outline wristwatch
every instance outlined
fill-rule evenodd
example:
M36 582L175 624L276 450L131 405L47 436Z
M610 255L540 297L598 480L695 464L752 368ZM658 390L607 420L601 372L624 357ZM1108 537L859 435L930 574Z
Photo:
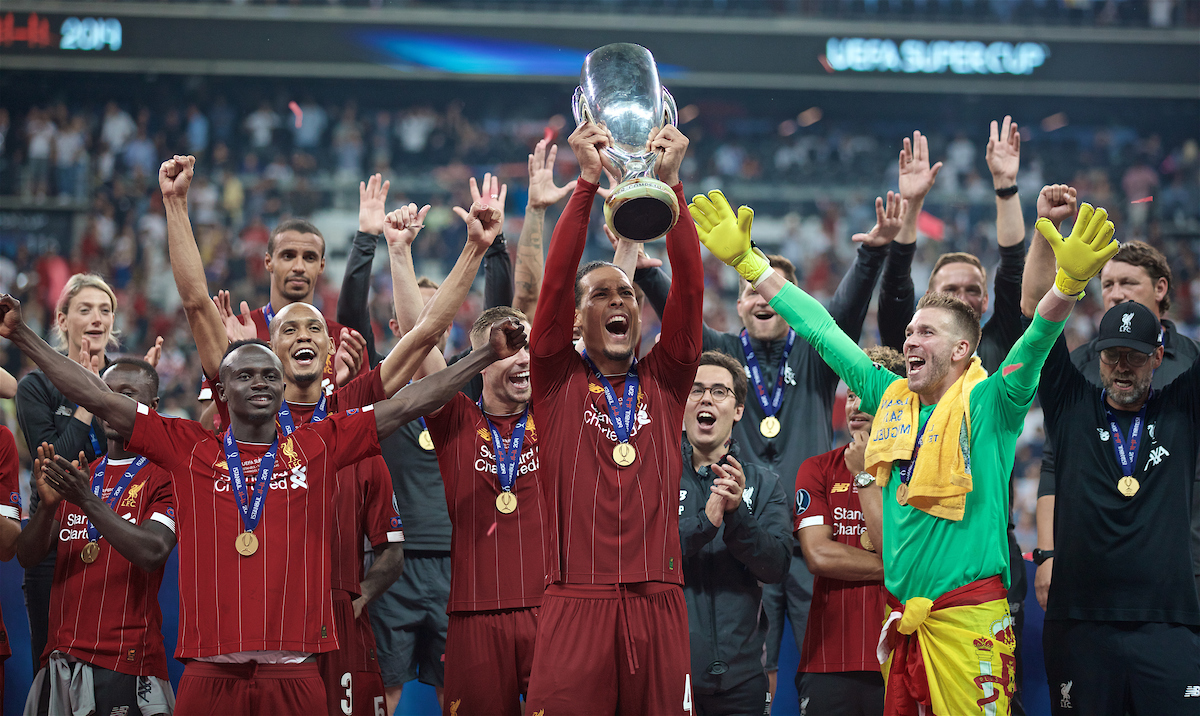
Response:
M1045 561L1054 557L1054 550L1044 550L1035 548L1032 552L1032 558L1034 563L1039 566L1042 565Z
M865 488L875 484L876 479L875 476L867 472L863 471L856 474L853 480L855 487L860 488Z

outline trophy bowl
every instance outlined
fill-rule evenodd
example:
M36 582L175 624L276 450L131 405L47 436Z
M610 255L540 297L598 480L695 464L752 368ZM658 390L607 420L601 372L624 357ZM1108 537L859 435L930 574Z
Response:
M620 238L637 242L645 242L662 237L673 227L679 216L679 206L674 190L654 176L660 153L648 149L651 134L667 124L677 125L677 111L674 99L661 83L653 56L646 48L630 43L616 43L597 48L586 57L581 73L580 84L575 93L573 111L577 125L590 121L607 128L614 142L600 153L606 169L619 180L604 205L606 225Z

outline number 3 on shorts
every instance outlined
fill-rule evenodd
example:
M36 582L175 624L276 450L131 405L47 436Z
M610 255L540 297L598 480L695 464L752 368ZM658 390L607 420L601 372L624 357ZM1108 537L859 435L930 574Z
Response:
M683 700L683 708L684 712L689 714L693 713L692 699L692 695L690 683L690 673L685 676L685 684Z
M340 679L340 684L345 690L345 698L341 699L340 706L342 713L348 716L352 716L353 712L353 698L352 675L350 672L344 672Z

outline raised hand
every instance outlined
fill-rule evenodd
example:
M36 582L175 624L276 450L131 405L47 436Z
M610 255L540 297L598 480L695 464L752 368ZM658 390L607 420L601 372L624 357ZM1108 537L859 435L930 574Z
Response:
M416 237L424 226L424 220L430 209L430 205L426 205L418 209L414 202L388 213L385 217L382 232L389 247L402 246L411 246Z
M1011 120L1011 116L1005 115L1002 127L994 119L990 124L990 136L986 151L986 160L994 181L994 187L999 190L1015 185L1019 168L1020 148L1020 135L1017 124Z
M569 137L568 141L578 161L580 168L580 178L591 183L598 183L603 167L600 151L611 144L612 138L607 129L589 121L578 126Z
M706 195L696 195L688 206L689 212L696 224L699 238L702 244L721 261L734 268L752 285L771 268L764 254L751 244L751 230L754 210L747 206L740 207L736 216L721 190L712 190Z
M736 510L741 502L745 486L745 477L740 464L734 457L728 456L726 465L714 464L710 467L717 476L709 490L714 494L720 495L724 500L724 512L730 512Z
M381 174L376 174L371 176L367 182L360 182L359 231L367 234L378 235L384 233L386 209L385 208L387 196L390 186L390 181L384 181Z
M86 464L85 454L81 452L77 461L72 462L60 455L45 461L42 475L46 485L68 502L82 508L86 501L95 497L91 490L89 476L81 469L81 465Z
M872 247L883 246L894 240L902 228L904 217L908 209L908 201L901 198L901 194L889 191L887 195L886 208L883 198L877 197L875 204L877 223L869 232L856 234L851 238L855 242L859 242Z
M627 265L624 258L625 252L636 253L636 259L635 270L647 268L661 267L663 263L660 259L649 257L644 250L644 244L618 238L607 225L603 225L603 230L614 250L614 264L624 269Z
M162 194L165 200L175 199L186 200L188 190L194 174L194 167L196 160L194 156L175 155L172 159L165 160L160 166L158 178Z
M241 302L241 312L240 316L233 312L231 294L226 290L220 290L217 296L212 299L218 310L225 328L228 341L232 343L243 340L252 340L258 337L257 328L253 321L248 303L244 301Z
M679 170L689 145L689 139L674 125L666 124L651 135L649 145L650 149L662 153L657 165L657 172L660 180L672 187L679 182Z
M517 353L527 345L527 338L523 325L511 317L505 320L497 322L491 327L489 337L489 346L497 356L497 360L502 360Z
M1107 212L1104 208L1094 209L1089 203L1083 203L1070 235L1064 239L1049 218L1039 218L1035 226L1053 249L1058 267L1055 285L1062 293L1071 296L1081 295L1088 281L1099 272L1108 261L1118 252L1121 244L1112 238L1115 230L1113 223L1107 220Z
M62 501L63 496L52 487L46 478L46 465L54 459L55 453L53 445L44 441L37 449L33 467L33 474L37 491L41 500L41 508L54 508Z
M557 145L551 144L543 138L536 145L532 154L528 156L529 190L528 204L531 208L543 209L556 203L572 192L577 184L575 179L560 187L554 185L553 170L558 149Z
M20 301L8 294L4 294L0 299L0 337L11 338L15 333L23 324L20 306Z
M1037 214L1039 218L1047 218L1057 229L1066 220L1075 217L1077 210L1077 194L1075 188L1061 184L1059 185L1049 185L1042 188L1037 199Z
M507 193L507 185L500 185L497 177L485 173L482 184L482 194L473 176L470 180L470 189L473 203L469 211L458 207L453 207L454 212L468 225L468 241L476 243L486 249L503 230L504 209Z
M899 157L899 190L902 198L910 201L921 201L933 187L937 175L943 166L942 161L930 166L928 139L918 131L914 131L912 141L905 137Z
M359 372L367 342L360 333L352 329L342 327L334 357L335 373L335 382L338 387L344 386Z
M148 351L143 359L152 366L156 368L162 354L162 348L164 340L162 336L157 336L155 343Z
M103 366L104 355L102 348L94 353L91 348L91 340L84 336L81 340L80 351L76 359L79 364L96 375L100 375L100 371Z

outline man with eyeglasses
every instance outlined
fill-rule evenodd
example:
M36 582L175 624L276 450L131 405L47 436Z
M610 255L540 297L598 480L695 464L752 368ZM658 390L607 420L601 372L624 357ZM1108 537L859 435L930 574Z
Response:
M1039 395L1045 415L1047 436L1063 449L1055 466L1055 575L1049 591L1043 642L1054 714L1200 714L1200 603L1193 578L1189 537L1200 418L1200 362L1163 388L1152 388L1152 378L1164 355L1159 318L1139 302L1127 301L1110 308L1102 318L1095 346L1099 353L1100 388L1092 384L1073 363L1061 335L1043 367Z
M767 625L760 608L762 584L783 582L792 556L787 494L776 475L741 452L732 435L733 425L742 418L749 383L738 360L718 351L703 352L684 411L683 471L680 483L679 525L689 626L694 702L697 715L768 713L768 679L762 661Z

